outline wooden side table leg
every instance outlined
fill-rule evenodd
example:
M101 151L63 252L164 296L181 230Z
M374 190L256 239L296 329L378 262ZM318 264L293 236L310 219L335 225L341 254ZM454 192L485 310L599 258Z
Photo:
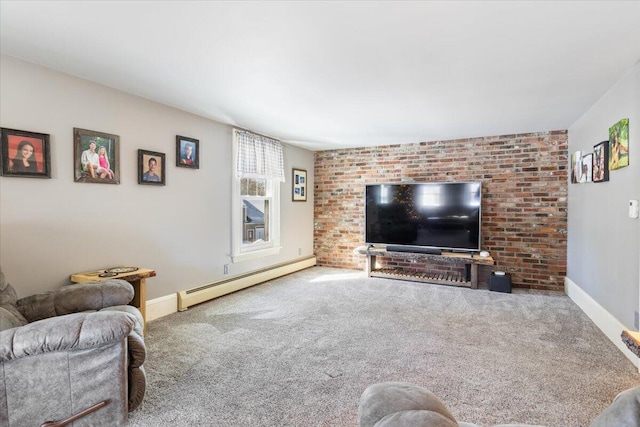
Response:
M367 258L365 270L367 274L367 277L371 277L371 273L375 268L376 256L374 255L368 255Z
M471 288L474 289L478 289L478 264L473 263L472 265L471 263Z
M146 285L145 280L146 279L142 278L138 280L134 280L130 281L134 288L134 298L130 304L138 308L143 318L143 335L147 336L146 335Z

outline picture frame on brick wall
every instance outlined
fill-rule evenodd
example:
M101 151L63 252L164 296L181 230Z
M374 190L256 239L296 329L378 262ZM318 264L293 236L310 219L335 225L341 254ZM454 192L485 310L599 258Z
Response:
M605 182L609 181L608 154L609 141L606 140L599 143L594 146L593 159L592 171L593 181L595 183Z
M593 157L593 153L583 154L581 164L582 162L582 173L580 183L592 183L592 173Z
M580 183L582 171L582 151L577 151L572 154L571 159L570 171L571 175L571 183Z

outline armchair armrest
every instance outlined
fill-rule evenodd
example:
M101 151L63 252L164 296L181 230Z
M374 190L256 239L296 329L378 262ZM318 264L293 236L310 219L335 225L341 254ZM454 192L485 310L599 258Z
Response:
M105 281L68 285L56 291L34 295L17 300L16 307L28 321L32 322L51 317L90 310L98 310L111 306L128 304L134 298L134 290L132 284L120 279L113 279Z
M42 320L19 327L0 332L0 362L4 362L54 351L81 350L102 346L125 339L134 327L135 319L132 315L122 312L106 311L108 312L79 313Z

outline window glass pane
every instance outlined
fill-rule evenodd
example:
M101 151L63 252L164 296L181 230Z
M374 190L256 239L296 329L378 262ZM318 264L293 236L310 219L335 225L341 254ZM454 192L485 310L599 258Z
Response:
M245 178L240 179L240 194L244 196L260 196L264 197L267 196L267 179Z
M247 195L257 195L257 184L255 179L249 179L249 186L248 190Z
M256 195L261 196L266 196L266 180L264 179L258 179L257 182L257 191Z
M243 195L250 195L248 194L248 190L249 184L248 183L249 179L245 178L242 178L240 184L240 194Z
M269 242L269 199L243 198L243 244L248 245L256 243Z

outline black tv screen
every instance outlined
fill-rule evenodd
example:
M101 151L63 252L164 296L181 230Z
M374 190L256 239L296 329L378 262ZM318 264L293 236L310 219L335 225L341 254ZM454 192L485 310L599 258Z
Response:
M481 210L481 182L450 182L444 183L433 182L429 183L411 183L366 185L365 198L365 243L372 245L387 245L387 250L393 250L388 246L395 246L405 250L429 248L457 251L480 251Z

